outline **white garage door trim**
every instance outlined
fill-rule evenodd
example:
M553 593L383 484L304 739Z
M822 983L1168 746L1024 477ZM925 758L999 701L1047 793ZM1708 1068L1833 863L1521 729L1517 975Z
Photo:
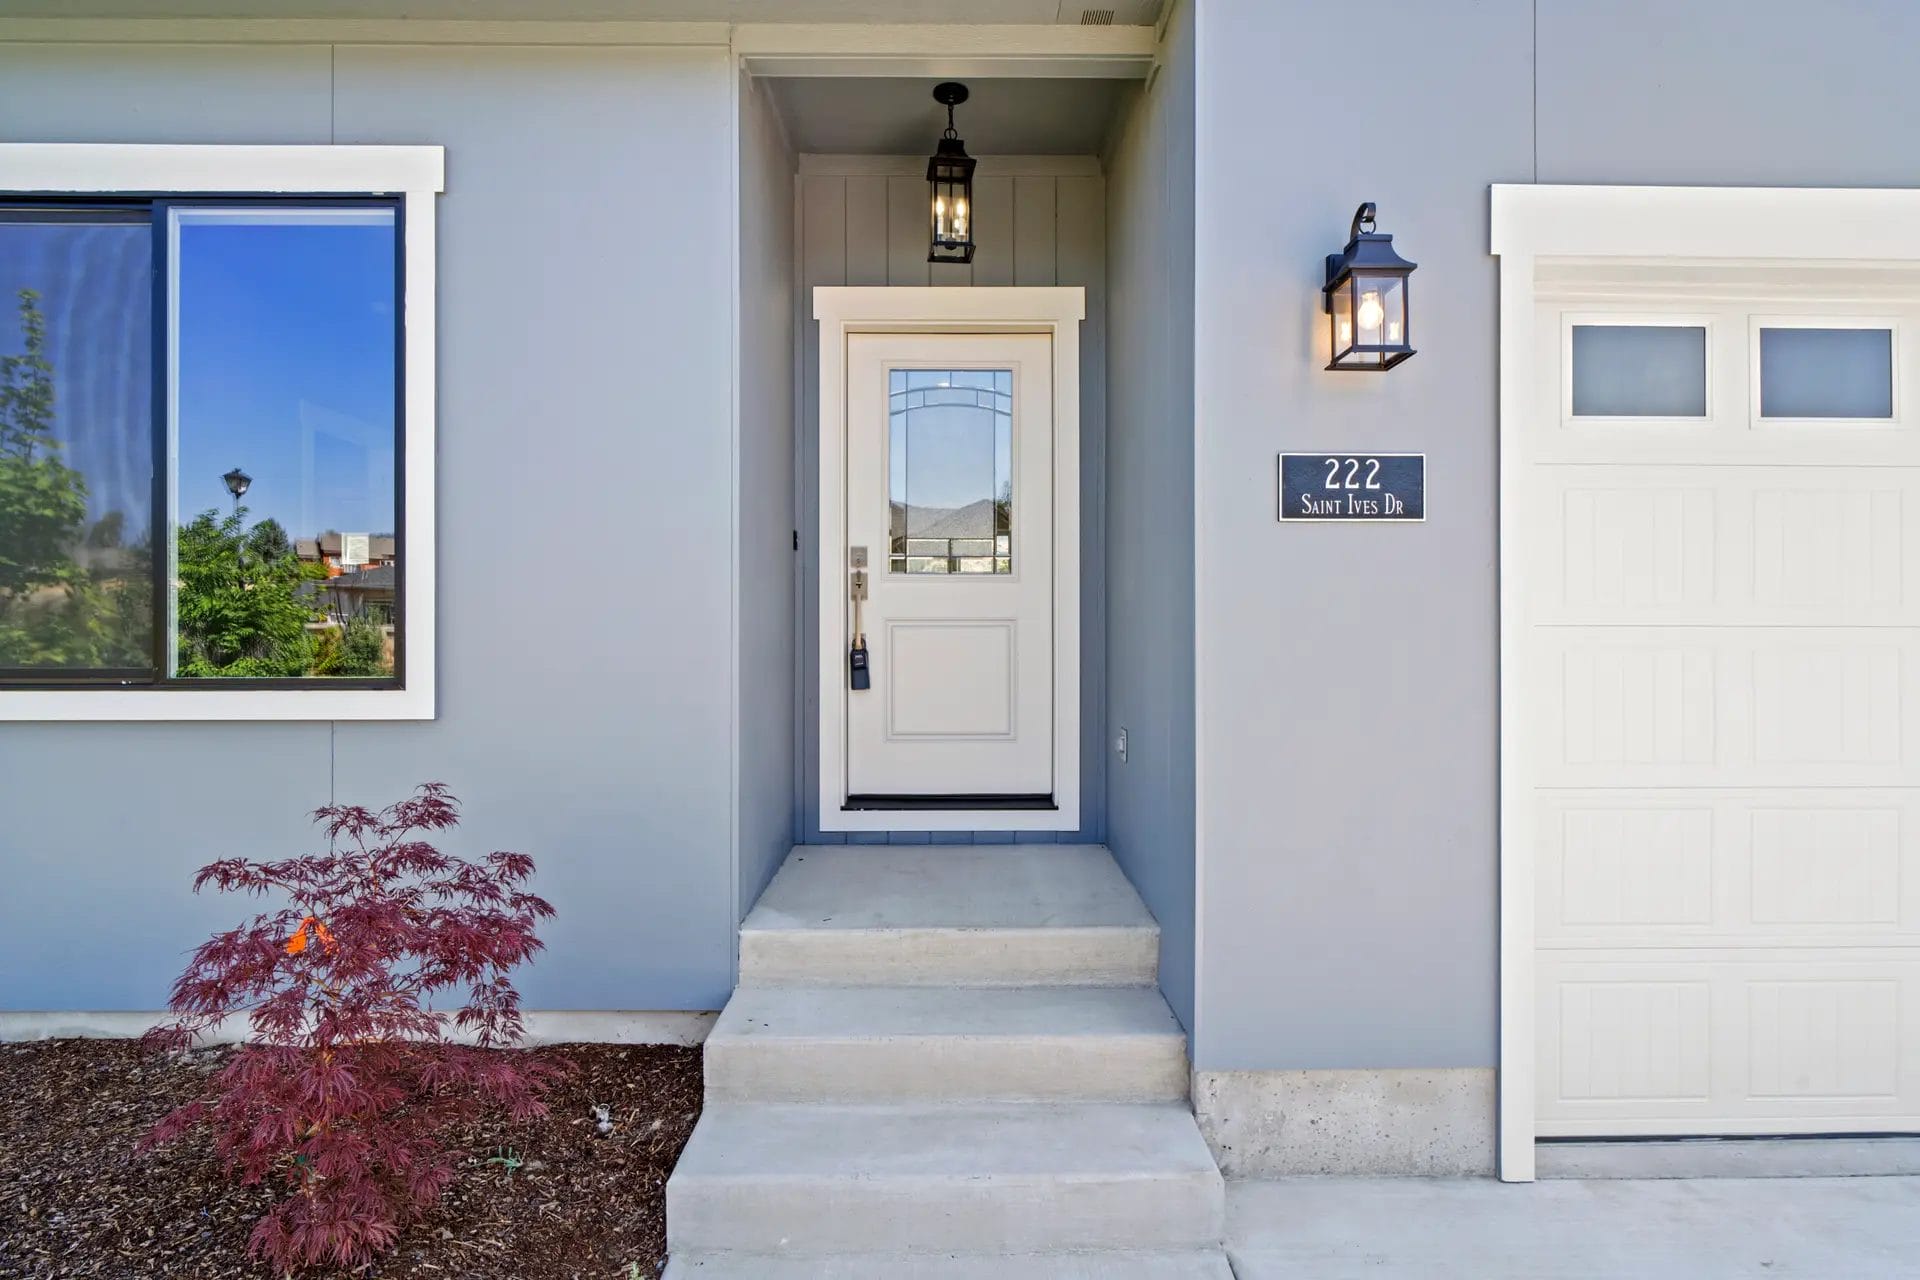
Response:
M1504 1181L1529 1181L1534 1177L1535 1109L1535 877L1530 802L1538 759L1520 664L1508 659L1522 652L1527 592L1524 466L1515 454L1520 429L1537 405L1536 265L1544 260L1571 258L1626 260L1915 265L1920 263L1920 191L1653 187L1497 186L1492 187L1491 250L1500 258L1501 718L1501 778L1499 1174Z

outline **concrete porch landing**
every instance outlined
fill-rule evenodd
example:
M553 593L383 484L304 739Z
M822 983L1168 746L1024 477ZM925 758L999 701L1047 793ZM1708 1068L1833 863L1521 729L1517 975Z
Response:
M1907 1280L1920 1275L1920 1177L1556 1181L1514 1186L1484 1179L1296 1179L1228 1184L1228 1252L1237 1280L1843 1280Z

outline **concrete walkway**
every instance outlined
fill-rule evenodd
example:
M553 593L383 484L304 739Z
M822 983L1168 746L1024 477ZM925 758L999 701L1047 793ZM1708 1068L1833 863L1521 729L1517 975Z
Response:
M1920 1177L1550 1181L1518 1186L1486 1180L1368 1179L1298 1179L1228 1184L1228 1252L1237 1280L1728 1280L1909 1280L1920 1275Z

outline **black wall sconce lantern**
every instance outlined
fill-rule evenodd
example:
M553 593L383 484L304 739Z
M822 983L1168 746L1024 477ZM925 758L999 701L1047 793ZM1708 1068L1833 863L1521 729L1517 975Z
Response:
M1342 253L1327 256L1323 302L1330 319L1331 354L1328 370L1384 371L1412 356L1408 300L1408 278L1417 265L1399 256L1392 247L1392 236L1375 232L1375 203L1366 201L1358 207L1351 225L1349 242Z
M930 196L930 240L929 263L970 263L974 257L972 184L976 160L968 156L954 125L954 107L968 99L970 93L964 83L946 82L935 86L933 98L947 107L948 124L927 167Z

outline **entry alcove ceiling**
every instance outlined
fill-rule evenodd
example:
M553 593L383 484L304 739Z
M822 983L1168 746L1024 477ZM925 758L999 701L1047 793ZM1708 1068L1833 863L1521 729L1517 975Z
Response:
M925 155L946 125L945 109L932 98L934 78L774 78L767 80L795 152L848 155ZM956 110L956 127L972 155L1100 155L1110 127L1130 81L1097 79L971 79L966 80L972 96Z

